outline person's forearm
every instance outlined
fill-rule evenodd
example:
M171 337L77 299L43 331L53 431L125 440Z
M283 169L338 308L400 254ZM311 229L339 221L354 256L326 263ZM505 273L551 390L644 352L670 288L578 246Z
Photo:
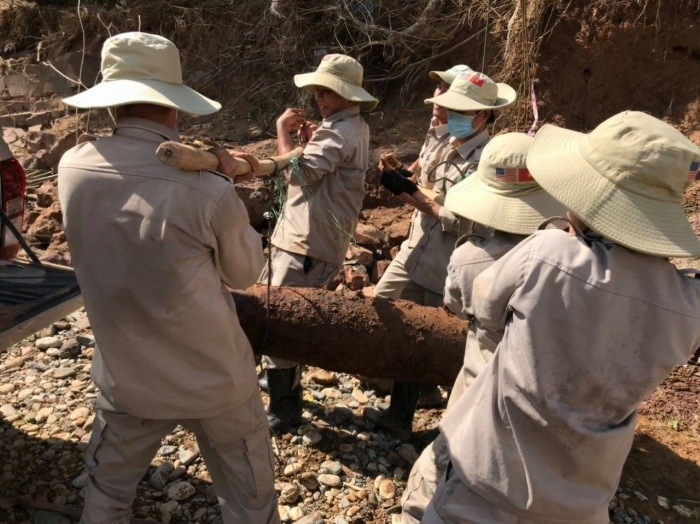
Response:
M294 145L290 134L288 130L282 125L281 126L278 122L277 126L277 142L278 154L286 154L294 149Z
M440 210L442 206L436 202L419 191L410 196L420 204L419 210L431 216L435 219L439 221L440 219Z

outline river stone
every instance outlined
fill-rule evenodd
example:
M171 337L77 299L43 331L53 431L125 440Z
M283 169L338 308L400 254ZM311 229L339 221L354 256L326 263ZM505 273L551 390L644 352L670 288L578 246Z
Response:
M63 341L59 338L51 336L45 337L36 340L35 345L38 349L42 350L46 350L50 348L59 348L63 345Z
M195 494L196 490L190 483L186 482L179 482L170 486L167 491L168 498L174 501L180 501L185 500L191 497Z
M326 486L333 487L338 487L342 485L342 481L338 475L326 474L319 474L318 477L318 481L322 484Z

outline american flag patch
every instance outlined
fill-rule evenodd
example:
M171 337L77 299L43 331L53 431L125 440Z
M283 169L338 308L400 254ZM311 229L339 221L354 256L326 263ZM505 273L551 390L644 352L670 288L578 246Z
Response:
M473 73L472 72L468 78L467 78L471 83L477 85L475 86L481 87L484 85L485 81L484 79L478 76L478 74Z
M534 178L530 174L527 168L496 168L496 179L502 182L519 183L525 183L534 182Z
M695 181L698 176L698 174L700 170L700 162L692 162L690 165L688 173L688 180L691 181Z

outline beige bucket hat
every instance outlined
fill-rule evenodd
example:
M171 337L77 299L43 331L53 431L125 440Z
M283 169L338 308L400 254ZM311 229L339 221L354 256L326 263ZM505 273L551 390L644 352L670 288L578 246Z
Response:
M197 115L206 115L214 113L221 108L220 104L200 94L183 84L179 51L171 41L161 36L139 32L127 32L110 37L103 43L101 68L102 82L83 92L62 100L65 104L79 108L104 108L136 103L147 103L174 108L186 113Z
M363 74L363 67L358 61L346 55L338 54L329 54L324 56L315 72L294 75L294 82L297 87L321 86L331 90L347 100L358 102L362 111L371 111L379 101L362 88Z
M452 84L452 83L460 73L472 71L471 67L461 64L452 67L445 71L429 71L429 77L435 80L442 81L448 84Z
M497 136L488 142L482 153L477 170L470 176L453 187L446 195L445 206L449 211L479 223L498 230L521 235L531 235L545 219L554 216L565 216L566 208L543 190L527 171L526 158L534 138L522 133L507 133Z
M645 113L626 111L609 118L589 133L585 134L545 124L538 132L527 159L528 169L541 186L596 232L635 251L663 257L685 257L700 256L700 242L687 219L681 205L684 189L697 175L700 168L700 149L673 127Z
M445 93L425 100L425 104L435 104L453 111L462 111L502 109L513 103L517 97L515 90L507 84L497 83L482 73L470 70L459 73L451 84L450 89Z

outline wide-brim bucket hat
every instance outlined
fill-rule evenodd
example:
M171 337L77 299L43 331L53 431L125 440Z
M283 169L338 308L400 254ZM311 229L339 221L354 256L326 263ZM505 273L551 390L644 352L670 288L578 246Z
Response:
M464 71L457 75L447 92L424 101L427 104L435 104L453 111L464 111L495 110L504 108L512 104L517 98L517 94L511 86L503 83L497 83L482 73L473 71Z
M682 208L683 192L688 183L695 179L700 169L700 149L673 127L645 113L632 111L627 111L609 118L588 134L568 130L549 124L539 130L528 156L527 165L531 173L543 188L557 199L594 231L630 249L647 254L666 257L700 257L700 240L693 230Z
M179 50L171 41L161 36L139 32L129 32L116 35L107 39L103 44L101 65L102 81L88 90L64 99L64 104L83 109L113 107L137 103L146 103L173 108L183 112L195 115L207 115L219 111L221 105L183 84Z
M362 88L363 74L363 67L358 61L346 55L338 54L329 54L324 56L315 72L294 75L294 82L297 87L302 88L313 86L321 86L329 89L345 99L359 103L361 111L371 111L379 101Z
M522 235L529 235L535 232L540 224L549 217L566 215L566 208L545 191L540 186L528 172L526 162L528 151L535 139L523 133L507 133L495 137L487 144L482 153L477 170L470 176L457 184L447 193L444 206L451 212L497 230Z
M460 73L472 71L472 70L468 65L459 64L452 67L444 71L439 71L437 70L429 72L429 77L435 80L441 81L447 83L445 84L451 85L452 83Z

